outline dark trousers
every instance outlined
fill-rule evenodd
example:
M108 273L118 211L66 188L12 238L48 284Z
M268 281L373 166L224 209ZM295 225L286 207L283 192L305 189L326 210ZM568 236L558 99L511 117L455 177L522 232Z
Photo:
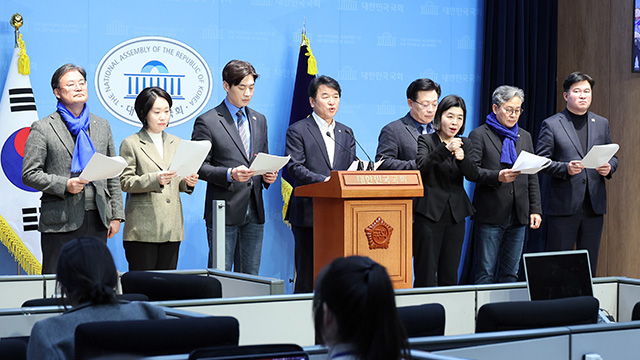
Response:
M581 213L567 216L548 216L547 221L547 236L546 251L553 251L573 250L575 245L576 249L584 249L588 250L592 276L595 276L596 272L601 235L603 227L603 215L595 214L592 209L590 202L586 201Z
M58 257L62 246L73 239L83 237L94 237L107 243L107 229L104 225L97 210L85 211L83 223L78 229L69 232L53 233L41 233L42 267L42 274L55 274L56 272Z
M128 241L123 241L123 245L125 252L126 258L129 264L129 271L160 270L175 270L177 266L180 243L180 241L154 243L150 242Z
M465 222L441 221L435 222L417 213L414 219L413 236L414 271L415 278L413 287L423 287L457 285L458 281L458 270L465 231Z
M295 270L296 272L294 286L294 293L308 293L313 292L313 275L314 271L313 258L313 227L292 226L292 230L295 242Z

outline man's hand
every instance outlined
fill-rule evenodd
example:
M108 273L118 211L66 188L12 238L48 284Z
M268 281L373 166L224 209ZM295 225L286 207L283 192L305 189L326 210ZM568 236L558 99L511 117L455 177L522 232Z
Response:
M584 167L581 162L582 161L572 161L568 163L568 174L571 176L578 174L584 169Z
M596 168L596 170L600 175L605 176L609 175L609 174L611 170L611 164L609 163L605 163L605 164L600 166Z
M541 215L539 214L537 214L533 213L535 214L530 214L530 228L533 229L537 229L540 227L542 220Z
M248 168L244 165L241 165L237 167L232 169L231 172L232 179L239 182L244 182L248 181L251 177L255 175L255 171Z
M110 238L111 238L119 231L121 224L120 220L111 220L110 223L110 228L109 226L107 237Z
M270 184L274 183L277 179L278 174L278 170L274 172L266 173L262 175L263 179L264 182Z
M78 177L73 177L75 178L70 178L67 182L67 189L69 193L75 194L80 193L83 189L85 185L89 183L89 181L82 179Z
M502 169L499 173L499 181L503 183L508 183L513 182L516 178L521 172L519 171L514 171L510 169Z

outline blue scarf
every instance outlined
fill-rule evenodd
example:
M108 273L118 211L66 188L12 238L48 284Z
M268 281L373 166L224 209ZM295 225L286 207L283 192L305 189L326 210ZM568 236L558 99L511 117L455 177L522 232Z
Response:
M89 127L90 119L88 106L86 104L80 116L76 118L62 103L58 102L57 105L57 109L71 134L76 137L71 167L71 173L76 174L82 172L93 155L96 151L94 146L87 132Z
M501 139L503 143L501 154L501 162L512 166L517 158L517 154L515 144L518 139L518 132L519 130L517 122L512 128L508 128L501 124L497 119L495 113L491 112L486 118L486 123Z

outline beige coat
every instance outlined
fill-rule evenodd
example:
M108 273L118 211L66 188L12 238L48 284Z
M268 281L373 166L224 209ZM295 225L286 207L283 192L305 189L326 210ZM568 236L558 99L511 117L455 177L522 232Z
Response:
M182 241L184 237L183 215L179 192L192 193L193 188L187 186L183 177L175 177L170 184L163 186L159 184L158 175L160 171L168 170L181 138L162 132L163 146L163 159L159 155L157 149L146 130L142 129L137 133L126 138L120 146L120 155L127 161L127 165L120 177L120 182L122 190L127 193L125 207L126 221L124 225L123 241L161 242L174 241Z

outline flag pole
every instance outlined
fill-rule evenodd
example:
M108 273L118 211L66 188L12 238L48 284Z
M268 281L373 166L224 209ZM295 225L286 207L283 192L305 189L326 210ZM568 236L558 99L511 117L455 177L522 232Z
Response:
M23 18L21 14L17 13L16 13L11 16L10 22L11 26L15 28L15 47L19 47L19 40L18 42L19 36L19 29L23 24Z

